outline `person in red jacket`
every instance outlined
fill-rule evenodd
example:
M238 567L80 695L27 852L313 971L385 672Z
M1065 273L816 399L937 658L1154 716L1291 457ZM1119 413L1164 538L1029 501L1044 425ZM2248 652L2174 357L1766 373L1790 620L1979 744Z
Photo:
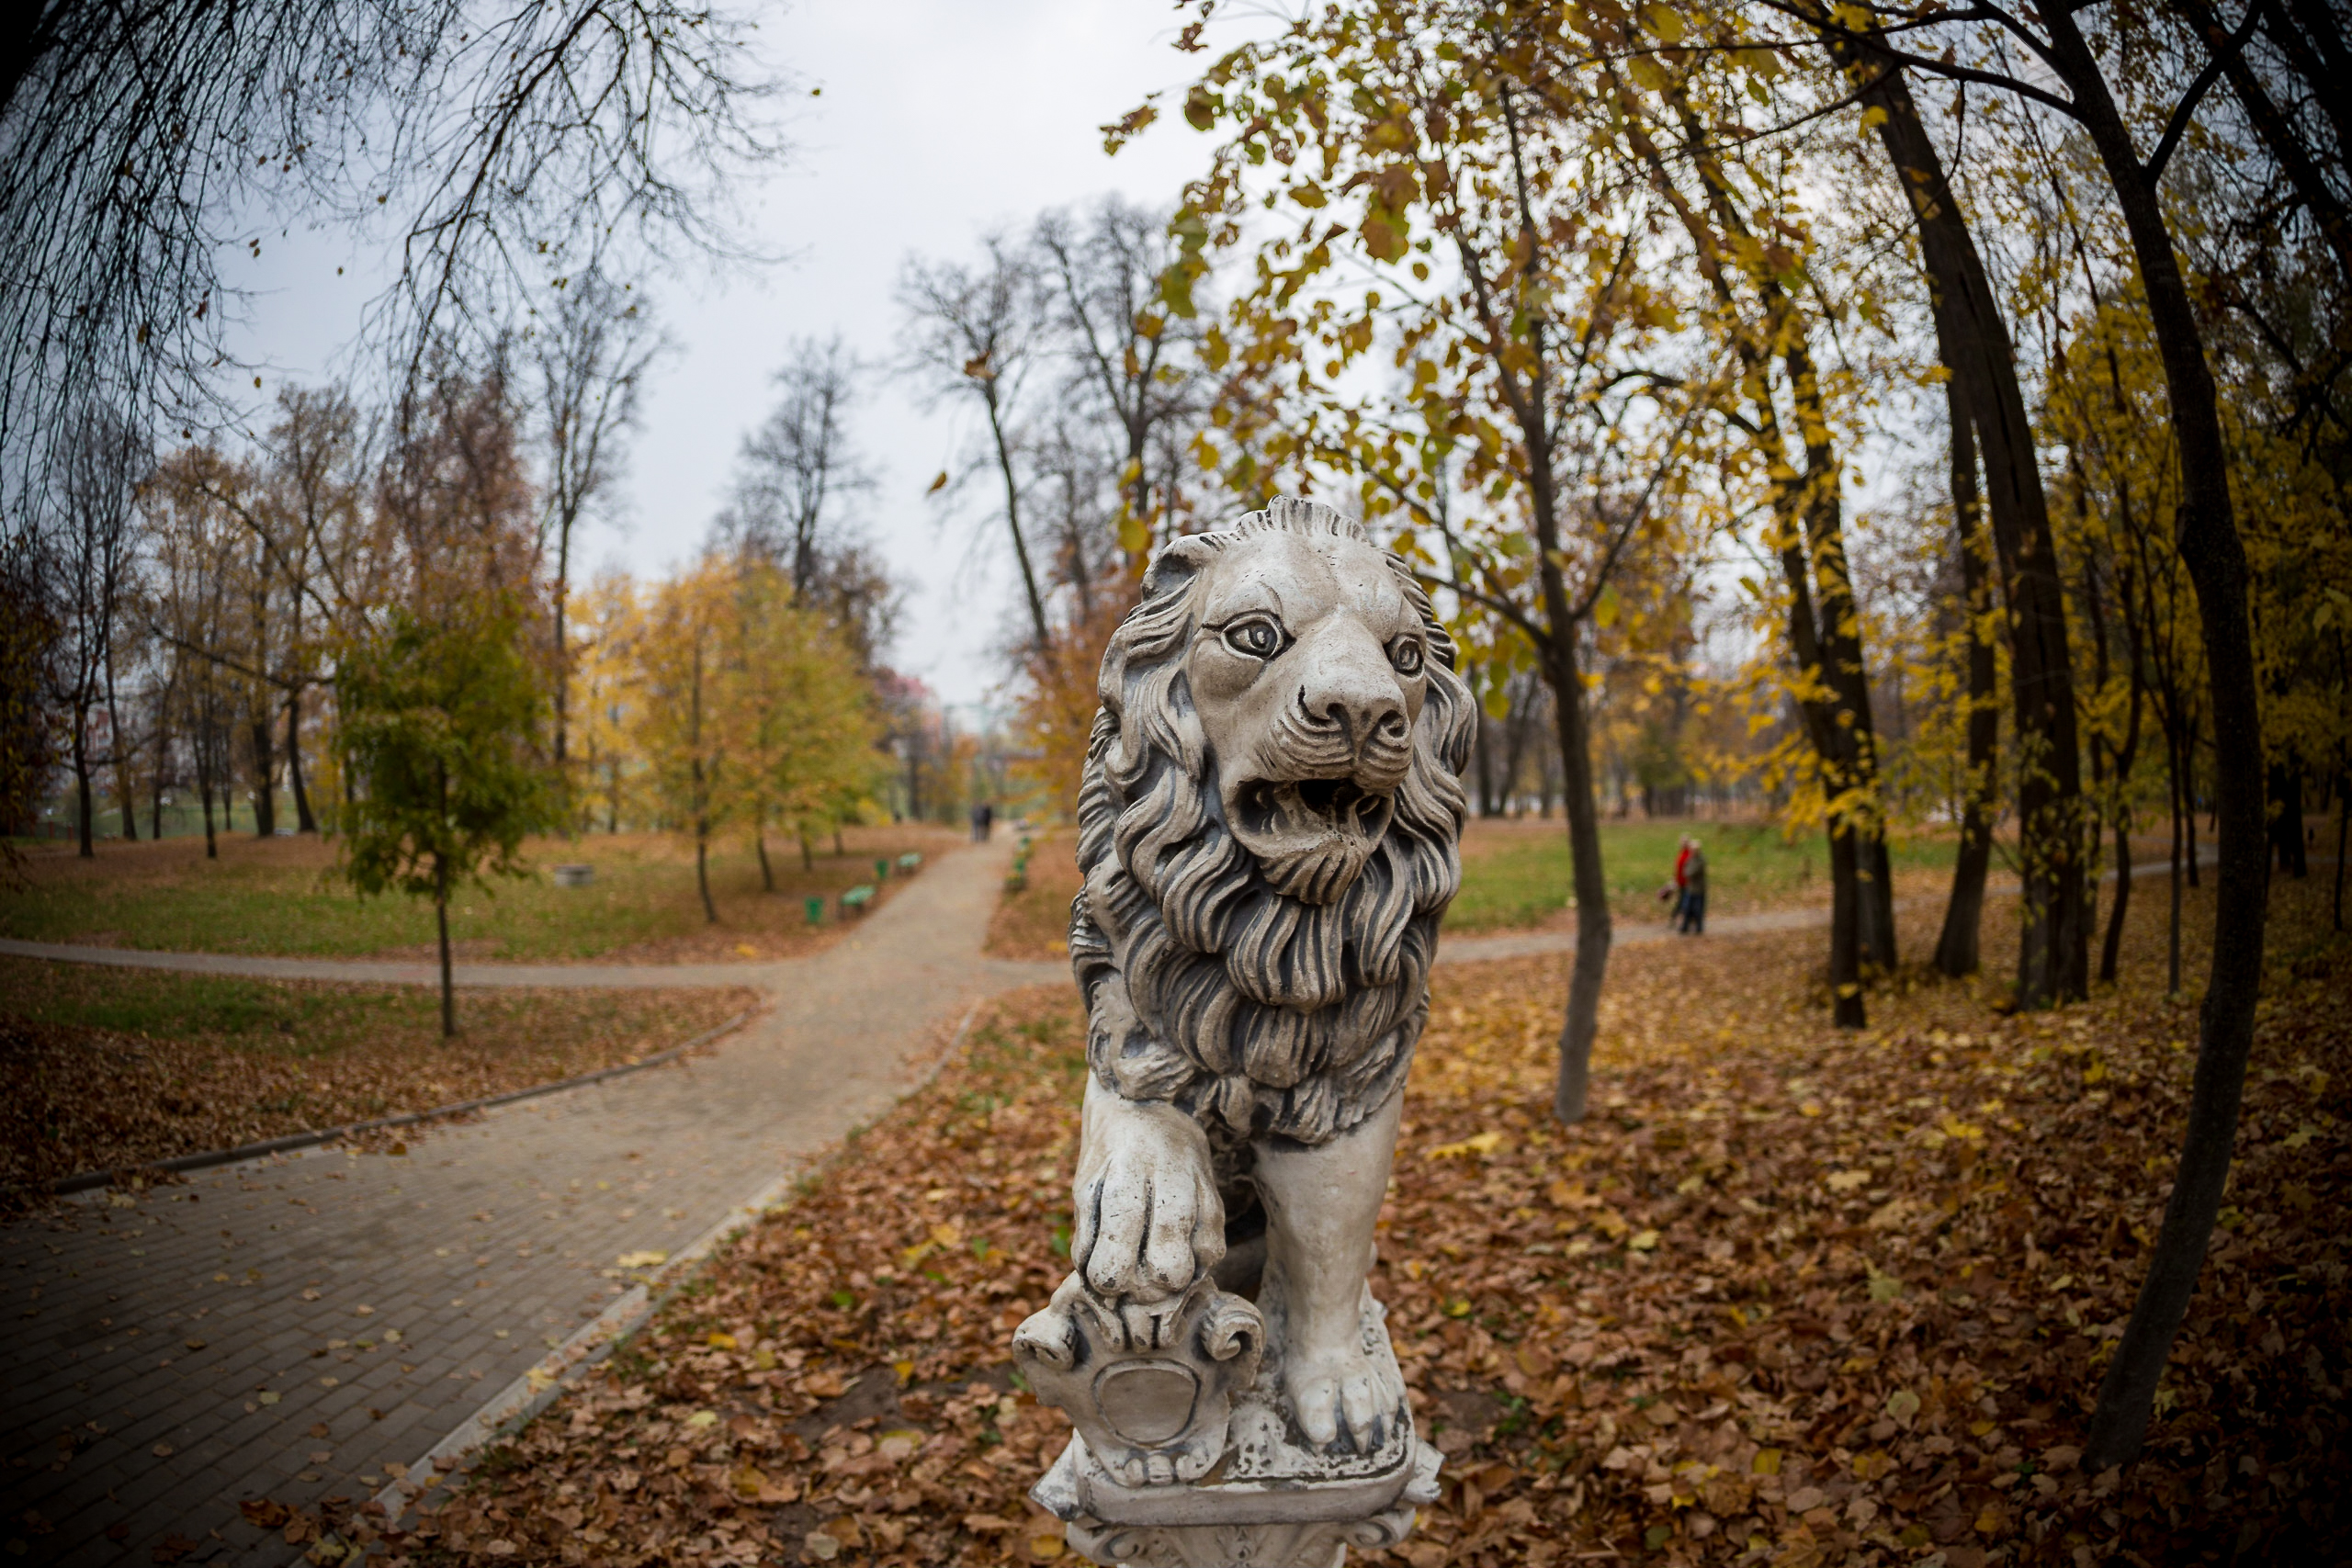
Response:
M1679 922L1677 929L1683 934L1702 935L1707 892L1707 867L1703 850L1697 838L1684 839L1682 851L1678 860L1678 880L1681 889L1679 900Z

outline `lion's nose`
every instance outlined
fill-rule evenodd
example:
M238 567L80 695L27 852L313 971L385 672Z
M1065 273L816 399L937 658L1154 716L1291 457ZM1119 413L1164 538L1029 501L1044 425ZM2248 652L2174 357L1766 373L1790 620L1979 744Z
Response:
M1303 673L1298 700L1311 722L1320 728L1340 729L1346 737L1352 753L1360 757L1375 744L1392 748L1403 739L1408 725L1402 693L1385 650L1361 627L1349 627L1350 634L1319 638Z

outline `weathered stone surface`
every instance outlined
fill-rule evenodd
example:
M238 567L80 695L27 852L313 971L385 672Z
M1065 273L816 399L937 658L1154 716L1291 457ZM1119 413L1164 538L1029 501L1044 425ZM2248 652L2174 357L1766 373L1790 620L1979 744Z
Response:
M1438 922L1458 885L1462 786L1475 712L1445 633L1405 566L1328 507L1282 501L1225 531L1174 540L1154 559L1140 603L1106 650L1080 807L1081 894L1073 909L1070 953L1088 1002L1090 1069L1075 1192L1074 1272L1014 1340L1033 1388L1071 1414L1079 1433L1034 1495L1068 1524L1070 1543L1099 1562L1337 1564L1349 1544L1392 1545L1434 1493L1438 1455L1416 1437L1401 1375L1366 1280L1411 1052L1423 1026Z

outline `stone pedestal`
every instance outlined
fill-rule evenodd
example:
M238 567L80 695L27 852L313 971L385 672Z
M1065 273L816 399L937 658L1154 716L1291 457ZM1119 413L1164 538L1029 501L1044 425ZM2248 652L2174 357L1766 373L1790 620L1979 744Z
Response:
M1415 1432L1408 1406L1401 1404L1371 1453L1318 1450L1302 1442L1280 1401L1280 1357L1254 1304L1204 1278L1143 1336L1090 1294L1074 1274L1015 1336L1015 1358L1038 1397L1069 1412L1078 1430L1031 1496L1066 1524L1069 1544L1095 1563L1122 1568L1338 1568L1348 1546L1384 1547L1401 1541L1413 1525L1416 1506L1436 1500L1440 1455ZM1395 1369L1380 1307L1366 1292L1362 1325L1366 1349Z

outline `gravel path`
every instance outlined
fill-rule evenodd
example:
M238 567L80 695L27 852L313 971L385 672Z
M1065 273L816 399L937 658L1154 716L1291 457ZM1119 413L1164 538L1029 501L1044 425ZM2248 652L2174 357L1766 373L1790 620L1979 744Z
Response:
M898 1098L977 998L1011 987L1069 977L1067 964L994 962L978 951L1010 845L943 856L843 942L803 960L661 970L620 965L466 966L468 985L758 985L773 998L770 1010L707 1056L499 1110L472 1122L413 1135L401 1156L329 1149L226 1168L137 1194L98 1191L0 1227L0 1273L12 1335L0 1348L0 1561L145 1563L155 1548L189 1542L187 1562L291 1562L299 1552L241 1519L239 1502L262 1496L309 1508L335 1495L362 1503L628 1289L624 1254L678 1251ZM130 953L97 948L92 961L303 978L428 979L426 966ZM83 956L13 942L34 956Z

